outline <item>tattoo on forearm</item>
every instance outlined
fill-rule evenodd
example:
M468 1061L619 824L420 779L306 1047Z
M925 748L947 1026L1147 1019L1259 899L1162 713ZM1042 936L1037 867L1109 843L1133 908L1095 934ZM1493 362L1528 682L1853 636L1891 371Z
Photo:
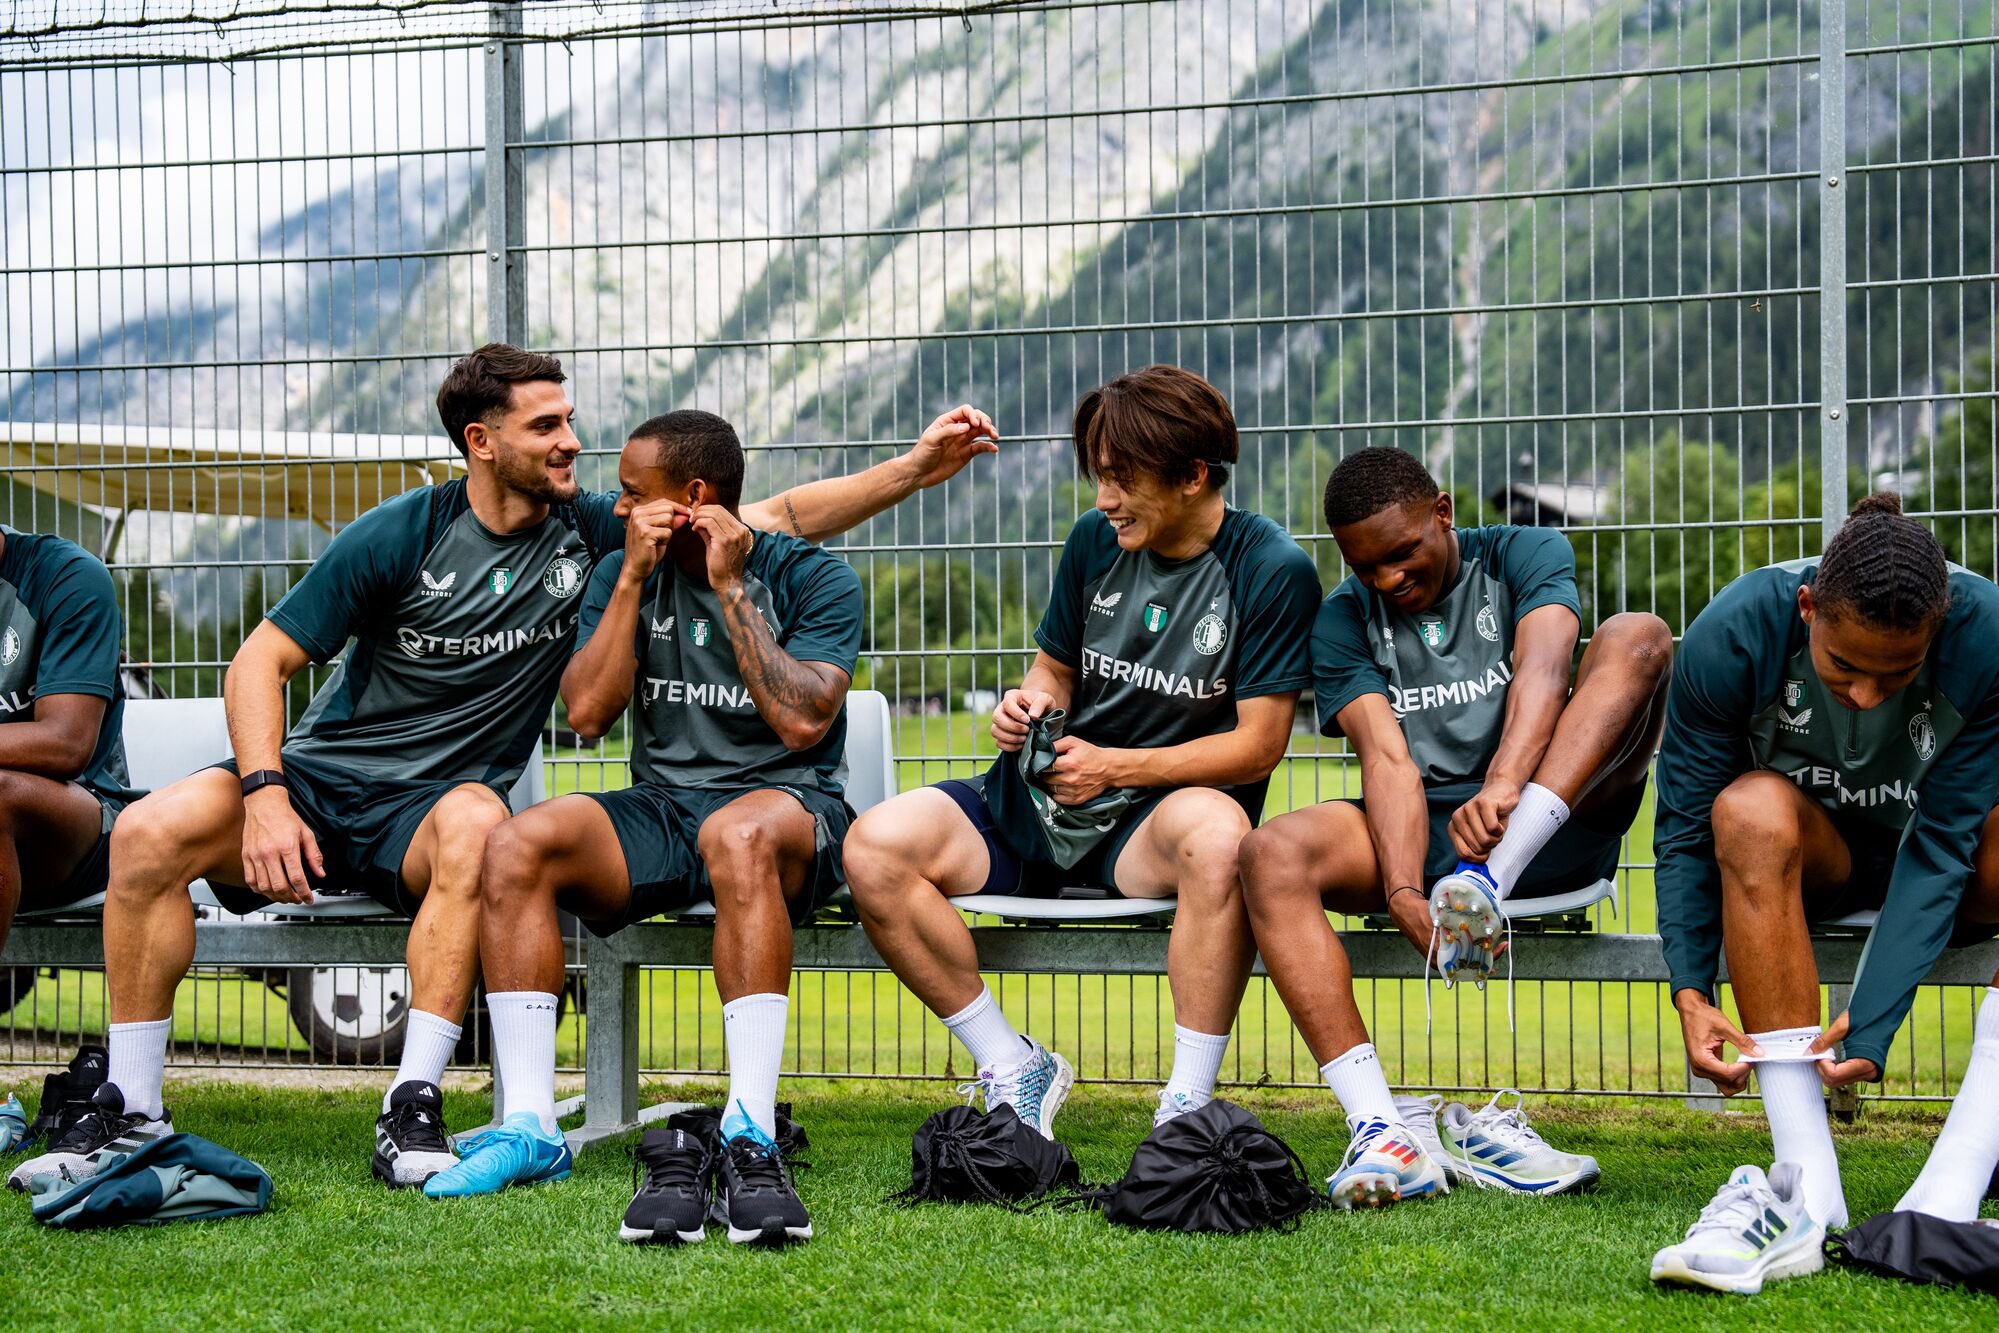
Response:
M721 598L722 610L742 680L765 720L774 724L789 716L816 726L828 720L839 706L839 694L818 670L791 657L777 643L769 627L746 592Z
M794 534L802 538L806 535L796 513L792 500L787 495L783 497L786 515Z

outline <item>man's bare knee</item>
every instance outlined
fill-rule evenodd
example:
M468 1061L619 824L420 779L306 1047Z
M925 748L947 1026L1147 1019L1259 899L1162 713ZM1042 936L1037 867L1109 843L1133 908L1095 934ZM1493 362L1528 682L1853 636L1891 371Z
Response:
M887 813L886 807L877 807L860 816L851 826L842 846L842 859L849 886L858 906L866 911L875 903L884 901L908 886L910 842L904 822Z
M1662 675L1670 664L1672 655L1672 633L1666 622L1658 616L1643 612L1623 612L1608 618L1596 630L1592 640L1603 645L1600 651L1608 651L1632 669L1656 677Z
M176 800L170 790L144 798L121 811L113 827L109 852L110 875L106 894L122 901L148 900L185 892L195 874L190 864L190 849L199 831L191 826L186 802Z
M779 878L782 830L775 829L769 821L754 817L726 817L709 820L701 829L696 845L708 872L718 911L746 908L776 892L781 897Z
M1244 837L1251 831L1247 817L1233 800L1218 794L1215 799L1200 801L1189 814L1194 816L1183 828L1174 850L1182 894L1237 896L1240 845Z
M497 824L486 834L480 876L480 895L488 905L503 908L511 907L546 890L544 873L545 851L528 826L529 821L524 816L507 819Z
M1795 790L1786 778L1771 772L1755 772L1736 778L1715 799L1711 813L1717 863L1728 874L1725 881L1762 883L1769 877L1764 872L1786 868L1801 858L1802 828L1795 804Z

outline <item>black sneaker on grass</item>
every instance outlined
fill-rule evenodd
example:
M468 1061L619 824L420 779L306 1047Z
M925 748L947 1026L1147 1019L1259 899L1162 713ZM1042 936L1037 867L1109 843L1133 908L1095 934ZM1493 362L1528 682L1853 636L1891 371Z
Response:
M122 1092L109 1082L100 1084L92 1096L90 1108L76 1117L67 1130L49 1145L49 1151L23 1162L8 1176L8 1187L26 1192L35 1176L59 1173L74 1182L93 1177L105 1159L137 1151L146 1144L174 1133L169 1112L163 1109L158 1119L143 1113L126 1114Z
M620 1226L620 1239L632 1243L700 1243L704 1238L716 1168L716 1154L700 1127L674 1123L683 1117L671 1117L667 1129L646 1130L634 1155L634 1173L644 1173Z
M388 1110L378 1116L375 1129L376 1146L371 1165L372 1174L392 1188L420 1187L432 1176L457 1164L443 1120L441 1090L433 1083L412 1080L392 1089Z
M83 1045L64 1071L45 1076L43 1093L35 1118L28 1126L25 1142L38 1139L51 1145L71 1128L80 1117L91 1110L91 1098L105 1081L109 1056L103 1046Z
M720 1157L720 1184L715 1203L716 1220L726 1225L728 1240L740 1244L783 1245L789 1241L809 1239L813 1233L809 1217L792 1184L778 1145L739 1111L732 1111L721 1124L724 1140Z

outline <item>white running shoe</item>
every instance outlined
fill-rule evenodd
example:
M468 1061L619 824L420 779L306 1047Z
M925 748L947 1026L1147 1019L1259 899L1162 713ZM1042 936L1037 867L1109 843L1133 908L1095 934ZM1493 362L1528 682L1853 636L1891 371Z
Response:
M1433 1160L1405 1125L1366 1119L1353 1126L1353 1136L1341 1167L1328 1181L1328 1197L1334 1206L1344 1209L1385 1206L1399 1201L1447 1193L1448 1187L1442 1168Z
M1516 1089L1503 1089L1476 1113L1456 1101L1443 1107L1440 1117L1446 1167L1455 1181L1468 1180L1480 1186L1533 1194L1555 1194L1592 1188L1600 1178L1600 1167L1594 1158L1553 1149L1528 1123L1524 1114L1524 1100ZM1501 1099L1510 1095L1513 1104L1502 1107Z
M1732 1294L1755 1295L1766 1281L1818 1272L1823 1266L1824 1225L1811 1216L1805 1206L1802 1168L1793 1162L1775 1163L1768 1176L1752 1164L1738 1167L1687 1232L1684 1241L1657 1251L1650 1272L1655 1282L1700 1286Z
M1020 1120L1052 1140L1052 1121L1067 1097L1074 1080L1074 1070L1066 1059L1030 1038L1024 1038L1030 1053L1011 1066L980 1069L977 1080L960 1085L958 1091L969 1099L983 1093L983 1109L989 1114L1000 1105L1012 1106Z
M1152 1124L1154 1128L1198 1109L1213 1098L1198 1099L1191 1094L1167 1088L1160 1092Z
M1393 1105L1404 1126L1411 1132L1425 1152L1443 1169L1447 1182L1455 1184L1457 1180L1454 1164L1439 1135L1437 1120L1444 1101L1442 1095L1435 1093L1422 1096L1406 1095L1393 1097Z

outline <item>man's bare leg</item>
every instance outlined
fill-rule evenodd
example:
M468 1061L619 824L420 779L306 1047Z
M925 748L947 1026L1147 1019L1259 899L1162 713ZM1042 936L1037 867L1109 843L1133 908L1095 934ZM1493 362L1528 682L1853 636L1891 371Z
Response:
M0 770L0 946L4 946L25 885L31 883L44 890L60 886L93 850L102 832L102 806L93 794L78 784L9 770Z
M1740 776L1717 796L1712 811L1715 851L1722 882L1723 942L1743 1032L1768 1055L1783 1046L1802 1046L1822 1031L1817 973L1804 905L1804 895L1842 886L1853 873L1852 856L1826 812L1781 774L1760 770ZM1816 1062L1767 1060L1757 1066L1757 1080L1771 1126L1775 1161L1797 1161L1804 1171L1806 1203L1814 1218L1831 1226L1845 1226L1847 1215Z
M769 1139L776 1139L776 1097L786 1033L792 957L791 911L806 887L815 852L816 822L797 798L776 789L745 794L709 815L698 832L698 847L712 886L716 911L713 963L723 1014L729 1074L723 1134L730 1137L735 1115L746 1118Z
M1129 897L1160 897L1177 893L1178 902L1169 943L1168 972L1175 1017L1174 1057L1170 1076L1161 1094L1160 1117L1192 1111L1211 1100L1255 954L1243 901L1237 854L1242 838L1251 830L1248 818L1237 801L1214 789L1188 788L1169 793L1147 816L1121 850L1114 872L1119 891Z
M903 794L870 810L854 824L842 848L846 874L869 939L899 977L967 1048L984 1083L987 1109L1011 1104L1022 1119L1047 1134L1074 1074L1062 1057L1048 1053L1014 1030L979 974L976 947L967 926L948 900L978 892L990 873L990 859L979 831L949 795L934 787Z

